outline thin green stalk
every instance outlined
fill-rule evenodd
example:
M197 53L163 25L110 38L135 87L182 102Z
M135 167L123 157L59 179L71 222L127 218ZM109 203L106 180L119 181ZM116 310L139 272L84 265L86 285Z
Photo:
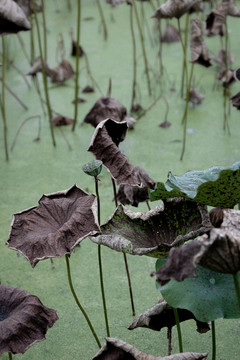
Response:
M47 63L47 33L46 22L45 11L45 7L44 0L41 0L41 5L42 9L41 14L42 12L43 26L43 31L44 47L44 59Z
M168 347L168 356L172 355L171 354L172 348L172 327L169 327L167 330Z
M25 47L24 43L19 33L17 33L17 37L21 46L23 52L26 58L30 65L30 59Z
M107 40L108 34L106 23L104 16L104 14L102 9L101 4L99 0L96 0L96 1L98 8L101 19L103 25L104 33L104 40Z
M137 71L137 67L136 48L136 43L134 30L133 21L133 10L131 5L130 7L130 26L132 39L133 53L133 71L132 90L132 96L131 100L130 111L132 111L136 96L136 87Z
M136 0L133 0L132 3L133 5L136 18L139 32L142 48L144 60L145 68L145 70L147 78L148 92L150 96L152 95L150 79L149 73L147 56L145 46L143 34L141 25L140 21L136 4Z
M215 325L215 321L213 321L211 322L212 338L212 360L216 360L216 338Z
M8 355L9 360L12 360L12 353L9 352Z
M81 0L78 0L77 6L78 4L77 11L77 30L76 57L75 77L75 95L74 116L74 120L72 128L72 132L73 130L74 132L77 121L78 109L78 102L77 102L79 87L78 80L79 82L79 60L80 56L79 52L80 40L80 32L81 12Z
M132 316L135 316L135 308L133 296L132 289L130 274L127 259L127 257L125 253L123 253L124 260L125 266L126 271L127 275L129 290L131 304L132 312ZM116 208L118 206L117 195L115 180L112 178L113 191L114 195L115 204Z
M33 29L34 31L33 23L33 19L31 15L30 20L31 27L30 36L30 60L31 66L34 62L35 58L35 49L34 34Z
M180 353L183 353L183 349L182 338L181 329L179 319L178 312L176 308L173 308L175 318L177 329L178 334L179 350Z
M40 33L39 25L36 10L35 2L36 1L32 0L32 3L34 11L34 17L36 25L37 30L37 34L39 47L40 55L42 67L42 72L44 88L46 100L47 107L48 113L50 130L52 139L53 146L55 147L56 145L53 128L52 121L52 113L49 96L48 92L47 79L45 70L44 66L44 62L42 49Z
M160 72L160 76L164 75L163 74L163 69L162 52L162 40L161 42L162 34L161 24L161 20L162 19L158 20L158 24L159 40L159 58ZM149 1L151 6L154 12L156 9L156 8L153 2L153 0L151 0Z
M240 288L239 284L238 277L237 273L233 275L234 282L236 294L238 299L239 309L240 307Z
M4 88L6 88L6 89L16 100L23 108L24 110L28 110L28 108L21 100L11 89L5 82L1 76L0 80L3 84L4 82Z
M71 272L69 259L69 255L66 254L65 257L67 269L68 280L71 291L75 301L77 305L81 311L85 318L92 333L96 341L99 348L101 348L101 344L92 325L90 320L88 316L80 303L79 299L78 298L74 289L71 276Z
M5 106L5 40L3 35L2 37L2 84L1 104L1 108L3 123L4 140L5 158L7 162L9 159L8 149L7 132L7 124Z
M189 12L187 12L185 22L185 29L184 36L185 34L184 42L183 42L181 30L180 25L180 21L178 18L178 25L179 35L183 50L184 57L183 60L182 76L181 83L181 96L183 99L184 95L184 90L185 76L186 78L186 85L188 82L187 78L186 61L187 51L188 35L189 17Z
M224 87L224 120L223 129L226 130L226 129L228 130L228 134L230 135L230 131L229 127L227 111L227 97L228 99L227 92L227 84L226 85L226 87ZM225 66L226 82L227 83L228 70L228 32L227 21L226 19L225 26Z
M101 245L98 245L98 261L99 267L100 283L101 289L102 299L104 314L106 330L107 336L110 337L110 333L108 321L107 309L105 295L104 287L103 274L102 266L101 251ZM100 225L101 216L100 215L100 199L98 187L98 179L95 175L95 188L97 199L98 217L98 221Z
M183 136L183 145L180 159L182 162L184 154L186 145L187 124L187 122L188 113L190 94L191 84L193 73L194 65L192 62L191 69L190 77L189 79L189 83L187 83L187 89L186 100L185 109L182 120L182 124L184 125Z

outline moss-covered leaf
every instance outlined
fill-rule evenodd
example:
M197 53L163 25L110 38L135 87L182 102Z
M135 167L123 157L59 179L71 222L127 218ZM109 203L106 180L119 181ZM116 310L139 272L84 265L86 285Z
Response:
M220 208L231 208L236 204L240 202L240 162L235 162L231 168L218 167L214 167L201 171L189 171L180 176L175 176L170 171L168 179L164 186L162 182L156 184L156 189L150 193L150 200L152 201L174 197L182 197L187 198L199 203Z

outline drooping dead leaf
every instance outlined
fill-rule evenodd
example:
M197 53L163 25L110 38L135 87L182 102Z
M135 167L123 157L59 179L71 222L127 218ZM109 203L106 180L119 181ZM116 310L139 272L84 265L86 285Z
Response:
M127 343L121 340L115 338L111 338L107 337L105 343L100 350L91 360L205 360L207 357L207 353L187 353L175 354L170 356L162 357L157 357L153 355L147 354L139 350Z
M210 60L210 56L208 50L205 45L203 38L203 31L202 24L200 20L201 19L196 18L191 21L191 39L190 43L191 55L191 62L194 63L202 65L206 67L208 67L212 65Z
M61 257L66 254L70 254L76 245L80 243L86 236L95 234L99 229L97 218L97 213L96 196L88 194L75 185L69 189L48 195L43 195L39 201L39 205L23 211L14 215L7 244L9 248L16 250L23 254L30 262L33 268L40 260L55 257Z
M161 41L167 43L177 42L180 41L179 33L177 29L172 25L171 24L167 24L163 33L162 38L161 36Z
M229 88L236 80L234 76L234 70L230 69L226 70L224 67L223 69L221 69L217 75L217 79L221 81L221 85L226 88Z
M225 68L226 64L226 53L225 49L221 49L217 55L212 57L213 60L218 63L221 67L221 68ZM233 64L235 60L234 55L230 52L228 50L227 55L227 60L228 66Z
M67 60L63 60L56 68L52 69L51 75L50 75L52 83L60 83L65 81L69 79L74 76L74 71L71 65Z
M155 181L149 177L145 170L140 167L134 167L134 173L138 180L139 184L141 184L141 187L137 187L128 185L120 185L117 195L117 198L122 205L130 204L137 207L139 203L145 201L149 199L148 190L149 189L154 189L155 185Z
M132 255L147 255L160 258L167 256L171 248L179 245L201 234L212 228L206 207L198 205L189 200L181 199L172 199L164 202L164 205L158 207L145 213L135 213L120 204L113 215L105 224L101 226L101 234L91 237L92 241L109 247L114 250L131 254Z
M73 124L74 120L68 117L66 117L62 115L59 115L55 117L51 120L54 127L70 125Z
M0 345L0 355L6 352L13 353L11 354L23 353L31 346L37 342L43 340L48 329L51 328L58 319L57 311L44 306L41 302L38 297L30 294L26 291L8 286L0 285L0 332L1 336Z
M183 15L192 7L200 1L198 0L167 0L167 2L162 5L156 10L152 16L154 18L160 19L163 18L176 18L178 19Z
M239 229L240 221L240 211L229 209L223 209L223 221L219 228L213 228L209 233L202 236L178 248L171 249L167 263L156 272L157 280L159 282L165 282L174 279L178 281L181 281L188 277L195 277L197 265L200 265L216 272L228 274L236 274L240 269L240 233Z
M101 97L100 100L99 98L85 117L83 121L87 123L89 123L95 127L103 120L110 118L114 120L119 122L123 121L126 116L127 112L127 108L115 99L110 97Z
M189 94L189 101L194 105L200 105L204 99L205 97L195 88L191 88Z
M237 94L232 97L231 98L230 100L232 105L238 109L239 111L240 109L240 92L237 93Z
M88 85L85 87L84 88L82 91L82 93L93 93L95 91L93 87Z
M102 161L104 165L110 173L113 178L117 181L117 184L126 184L134 186L140 185L133 171L133 167L125 155L119 150L118 146L120 142L124 140L128 128L126 122L118 122L111 119L107 119L102 121L101 121L95 130L88 151L90 151L94 154L97 159Z
M16 33L23 30L30 30L31 27L29 22L26 16L23 11L17 3L12 0L2 0L0 3L0 35L3 34L7 34Z
M176 325L176 321L173 309L163 298L158 303L151 308L136 317L132 322L128 329L131 330L141 327L148 328L157 331L161 331L162 328L166 327L169 329ZM210 327L208 323L198 321L192 312L188 310L184 309L178 309L179 322L182 322L190 319L195 320L197 327L197 331L200 333L204 333L210 330Z

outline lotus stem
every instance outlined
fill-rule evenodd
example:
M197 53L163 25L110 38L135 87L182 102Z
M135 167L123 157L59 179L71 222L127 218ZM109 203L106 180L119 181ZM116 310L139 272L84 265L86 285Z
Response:
M183 99L184 95L184 81L186 77L186 84L188 83L187 76L187 68L186 64L187 64L186 60L187 54L188 33L189 17L189 13L188 11L186 15L185 30L185 35L184 42L183 42L180 24L180 20L178 18L178 28L180 40L182 45L184 59L183 57L183 61L182 75L181 84L181 96Z
M8 355L9 360L12 360L12 353L9 352Z
M164 95L160 95L152 102L154 103L150 104L150 106L146 109L138 116L136 120L138 120L145 115L148 111L152 109L155 105L163 96Z
M211 322L212 338L212 360L216 360L216 338L215 325L215 321L213 321Z
M67 269L68 280L71 291L75 301L77 305L81 311L85 318L92 333L96 341L99 348L101 348L101 344L98 338L90 320L87 314L80 303L73 286L71 275L71 271L70 267L69 256L70 255L66 254L65 257Z
M69 0L67 0L67 6L70 13L72 10L71 1Z
M227 21L226 19L225 26L225 67L226 81L226 85L224 88L224 120L223 129L225 130L227 129L228 131L229 136L230 134L230 130L228 121L227 108L227 97L228 99L227 93L228 87L227 83L228 71L228 32Z
M194 65L192 62L190 75L189 79L189 83L187 85L187 89L186 100L185 109L182 120L182 124L184 125L183 138L183 145L180 159L182 162L184 154L186 145L186 141L187 125L188 110L189 104L190 94L191 84L193 73Z
M34 40L33 23L33 19L31 16L30 18L31 29L30 34L30 53L31 53L30 57L31 61L30 60L31 66L34 62L35 58L35 44Z
M81 0L78 0L77 5L77 33L76 54L75 81L75 94L74 113L74 120L72 128L72 132L73 130L74 132L77 121L78 109L78 102L77 102L79 87L78 80L79 82L79 60L80 56L79 52L80 40L80 33L81 13Z
M135 308L133 296L132 289L130 274L128 265L126 253L123 253L124 260L126 272L127 274L128 284L130 297L131 303L132 312L132 316L135 316ZM112 181L114 196L115 204L116 208L118 206L117 195L115 180L112 177Z
M16 142L22 128L26 123L28 121L32 119L38 118L39 124L38 136L36 137L40 139L40 116L38 115L35 116L33 116L29 117L22 122L19 127L16 134L14 139L10 148L10 151L14 151L13 150L16 144Z
M85 51L84 56L86 65L86 69L89 76L92 82L92 84L94 84L100 93L102 96L103 94L103 93L97 82L94 78L91 71L89 62L88 57Z
M53 128L52 121L52 113L49 96L48 92L47 79L45 70L44 66L44 62L42 49L40 33L39 25L36 10L35 2L36 1L32 0L32 5L33 5L35 24L36 22L38 40L40 55L42 67L42 72L44 88L46 100L47 107L48 113L50 130L52 139L53 146L55 147L56 145Z
M26 58L30 65L30 59L25 47L24 43L19 33L17 33L17 37L21 46L23 52Z
M234 282L236 294L237 296L239 307L240 310L240 289L238 277L237 273L233 275Z
M168 356L170 356L172 351L172 327L171 327L167 329L167 333L168 345Z
M28 110L28 108L20 99L11 89L12 88L9 88L1 76L0 80L4 86L8 91L18 102L23 108L24 110Z
M180 353L183 353L183 348L182 337L180 324L177 308L173 308L175 318L177 329L178 334L179 350Z
M2 37L2 84L1 104L1 108L3 123L4 140L5 158L7 162L9 160L8 149L7 130L7 124L5 108L5 40L3 35Z
M43 27L43 31L44 47L44 59L47 63L47 33L46 22L45 11L45 7L44 0L41 0L42 13Z
M160 76L164 75L163 74L163 68L162 51L162 43L161 39L162 35L161 24L161 19L159 19L158 22L159 41L159 58L160 72ZM154 12L156 9L156 8L153 2L153 0L151 0L149 1L151 6Z
M146 200L147 207L150 212L151 208L149 204L149 202L150 201Z
M108 33L106 23L104 16L103 10L102 9L101 4L99 0L96 0L96 1L98 8L101 19L103 25L104 33L104 39L106 42L108 35Z
M105 295L104 287L103 274L102 265L101 250L101 246L102 245L98 244L98 261L99 267L100 283L101 289L102 299L104 314L106 330L107 336L110 337L110 333L108 321L107 309ZM100 199L98 187L98 179L95 175L94 180L95 178L95 188L97 200L98 217L98 221L100 225L101 218L100 213Z
M130 111L132 111L136 96L136 92L137 66L136 47L136 42L134 30L133 21L133 10L131 5L130 8L130 25L132 41L133 51L133 71L132 90L132 96L131 100Z
M143 33L140 21L136 4L136 0L133 0L132 2L134 9L135 14L137 22L138 29L139 31L140 39L142 47L143 54L145 67L145 70L147 78L147 83L149 96L151 96L152 95L150 79L149 73L147 56L145 46L144 40Z

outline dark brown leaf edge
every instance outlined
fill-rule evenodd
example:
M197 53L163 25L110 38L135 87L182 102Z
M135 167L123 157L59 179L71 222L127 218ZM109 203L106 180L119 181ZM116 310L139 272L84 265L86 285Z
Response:
M158 18L156 19L167 18L176 18L178 19L183 15L191 8L200 1L198 0L182 0L184 1L176 0L166 0L168 1L163 4L156 10L152 16L152 18Z
M26 16L21 8L17 3L12 0L2 0L0 3L0 35L3 34L9 34L16 33L23 30L30 30L31 27L29 22Z
M178 281L181 281L188 277L195 277L197 265L200 265L216 272L228 274L236 274L240 269L240 233L239 229L240 223L240 211L229 209L223 209L223 219L220 228L214 228L208 233L178 248L172 249L170 251L167 263L156 272L157 282L162 283L174 279Z
M122 153L118 147L119 143L124 140L128 127L126 122L118 122L111 119L107 119L102 121L101 121L95 130L88 151L92 152L95 156L97 160L101 160L111 175L117 182L118 185L122 184L126 184L134 186L141 186L138 180L134 174L134 168L129 161L126 156Z
M23 353L31 346L37 342L43 340L48 329L51 328L58 319L57 311L44 306L41 302L38 297L30 294L26 291L8 286L0 285L0 332L1 336L0 343L0 355L5 352L9 352L13 354Z
M107 337L105 343L100 350L91 360L206 360L208 353L192 353L188 352L188 353L175 354L170 356L162 357L157 357L153 355L148 354L141 351L129 344L119 339Z
M90 195L74 185L69 189L48 195L43 195L39 201L39 205L15 214L13 218L7 243L8 247L18 251L28 259L33 267L41 260L48 258L61 257L66 254L70 254L76 245L78 244L86 237L94 234L100 230L97 218L97 200L95 195Z
M83 122L88 123L95 127L103 120L110 118L114 120L119 122L123 121L125 117L127 114L127 110L125 106L115 99L110 97L100 97L95 103L83 120Z
M89 238L94 242L107 246L116 251L128 253L132 255L147 255L159 258L167 256L171 247L178 246L187 241L205 233L212 228L206 207L195 203L189 200L178 198L165 201L163 206L159 206L154 209L144 213L133 212L120 204L112 216L101 228L101 233Z
M149 177L149 176L143 168L136 166L134 169L135 176L137 177L138 181L141 185L141 187L132 186L128 185L120 185L117 195L117 198L120 203L124 205L128 205L129 204L133 206L138 207L139 202L147 201L149 199L148 190L148 189L152 189L153 190L155 186L155 181Z
M143 327L157 331L161 331L162 328L166 327L169 329L176 325L175 315L172 307L162 298L158 303L151 308L136 317L132 322L128 328L130 331L139 327ZM178 308L178 314L180 323L187 320L195 320L197 327L197 331L200 333L204 333L210 330L209 323L205 322L198 321L192 312L188 310Z

